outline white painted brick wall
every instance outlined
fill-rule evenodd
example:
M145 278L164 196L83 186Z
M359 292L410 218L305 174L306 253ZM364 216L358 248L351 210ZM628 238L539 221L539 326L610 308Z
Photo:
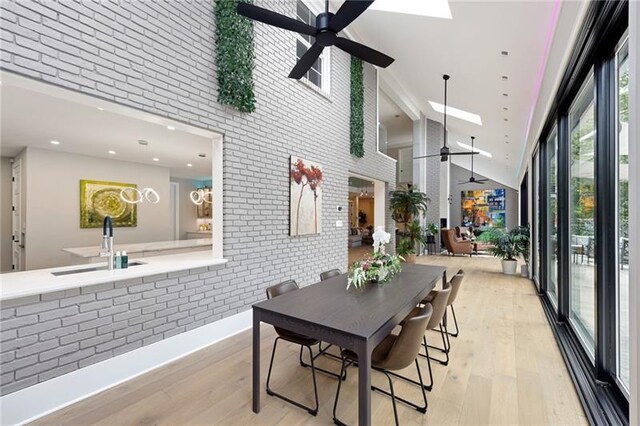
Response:
M336 219L348 224L347 209L337 213L336 206L347 207L349 171L387 182L389 191L395 187L395 162L376 152L376 70L365 65L365 158L359 159L349 156L349 55L332 48L331 93L328 98L303 84L286 78L295 61L295 35L260 24L255 24L256 66L254 74L257 108L255 113L243 114L217 103L213 9L212 1L160 1L0 0L1 69L16 73L208 129L224 133L224 252L230 263L220 271L189 271L145 278L142 282L118 283L59 294L38 296L2 305L2 394L8 393L245 310L264 297L265 287L292 278L304 286L317 281L320 271L347 267L347 227L335 228ZM288 161L291 154L323 164L325 173L322 232L321 236L288 237ZM295 1L256 1L257 4L294 17ZM385 224L393 232L394 224L388 212ZM19 321L33 321L38 316L37 322L19 327Z

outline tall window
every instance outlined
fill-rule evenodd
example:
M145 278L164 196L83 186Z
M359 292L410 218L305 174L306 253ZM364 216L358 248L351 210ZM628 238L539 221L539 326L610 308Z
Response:
M324 91L329 93L329 48L325 48L323 52L303 78ZM303 0L297 0L297 19L313 27L316 25L316 16L307 6ZM315 41L315 37L296 33L296 61L302 57Z
M570 246L570 320L588 352L593 358L595 349L595 248L596 244L595 231L595 211L596 205L595 182L595 99L593 73L582 87L569 112L570 148Z
M629 367L629 221L629 196L628 192L629 188L629 112L628 107L629 87L628 38L622 44L616 55L617 75L617 155L618 159L617 178L617 239L618 243L617 260L617 317L618 326L617 345L618 361L617 376L628 392L630 382Z
M548 163L547 219L547 273L548 277L547 284L547 292L551 300L557 308L558 270L558 206L557 141L557 132L555 128L546 142L546 148Z
M540 216L540 211L539 182L540 178L539 151L533 155L532 191L533 209L533 238L532 275L539 289L541 284L540 271L540 235L538 223Z

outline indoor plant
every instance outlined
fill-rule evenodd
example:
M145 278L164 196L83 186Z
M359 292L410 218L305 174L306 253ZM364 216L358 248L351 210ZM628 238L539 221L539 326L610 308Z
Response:
M360 261L354 262L349 269L347 289L352 286L359 289L364 289L368 283L372 282L385 283L392 279L395 275L401 271L401 261L404 260L401 256L386 253L386 246L390 241L390 234L384 231L383 227L378 227L373 235L374 242L373 245L374 250L373 254Z
M520 253L518 245L514 239L514 235L500 228L496 228L491 231L490 242L494 245L488 249L493 256L500 258L502 261L502 269L504 274L511 275L516 274L517 264L517 258Z
M530 255L530 231L529 226L515 226L511 231L512 237L517 247L518 251L524 258L525 264L521 266L521 275L524 277L528 277L529 273L528 274Z
M402 237L397 248L397 253L405 259L407 263L415 263L416 259L415 245L411 241L408 237Z
M390 208L392 212L392 217L397 223L406 224L411 222L421 214L426 213L429 200L425 193L418 191L414 191L413 186L408 186L407 189L399 189L391 192L390 197Z
M426 244L426 238L424 233L424 229L420 226L420 222L418 220L414 220L406 225L403 239L406 238L410 241L410 246L413 250L413 261L408 260L409 263L415 263L415 255L421 252L421 244Z

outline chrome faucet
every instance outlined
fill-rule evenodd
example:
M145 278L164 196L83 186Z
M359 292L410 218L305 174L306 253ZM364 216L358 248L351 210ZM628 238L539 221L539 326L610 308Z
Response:
M108 257L108 261L107 265L109 271L114 269L114 262L113 239L113 231L112 218L109 216L105 216L103 222L103 238L101 246L100 257ZM109 232L107 233L107 228Z

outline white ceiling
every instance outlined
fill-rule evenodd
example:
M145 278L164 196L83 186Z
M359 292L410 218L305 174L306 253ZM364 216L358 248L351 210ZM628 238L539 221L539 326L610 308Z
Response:
M492 153L494 158L478 158L475 166L490 178L515 186L519 156L526 137L530 116L537 99L540 76L544 68L548 44L553 34L556 8L564 9L555 1L484 1L450 2L452 19L445 19L368 10L347 29L359 40L395 58L395 62L388 68L380 71L380 78L399 90L394 94L401 97L404 104L411 105L432 119L442 122L443 115L434 111L427 101L443 102L443 74L450 74L447 105L481 115L483 126L478 125L448 116L449 142L454 150L461 150L455 142L459 140L468 144L470 135L476 136L477 146ZM384 100L381 104L381 114L397 113L390 108L383 107ZM465 157L452 160L464 167L469 162ZM506 58L500 54L502 50L510 52ZM505 82L501 76L508 76ZM567 8L571 13L576 9Z
M108 106L100 110L96 107L9 84L4 80L1 89L1 134L0 155L13 157L27 146L122 161L126 161L168 168L172 177L196 179L210 179L212 175L212 139L179 129L169 130L165 124L151 122L110 111ZM146 147L139 144L137 140L145 140L149 143ZM50 140L60 141L60 145L51 145ZM109 150L116 151L115 155L109 154ZM198 157L202 152L206 158Z

